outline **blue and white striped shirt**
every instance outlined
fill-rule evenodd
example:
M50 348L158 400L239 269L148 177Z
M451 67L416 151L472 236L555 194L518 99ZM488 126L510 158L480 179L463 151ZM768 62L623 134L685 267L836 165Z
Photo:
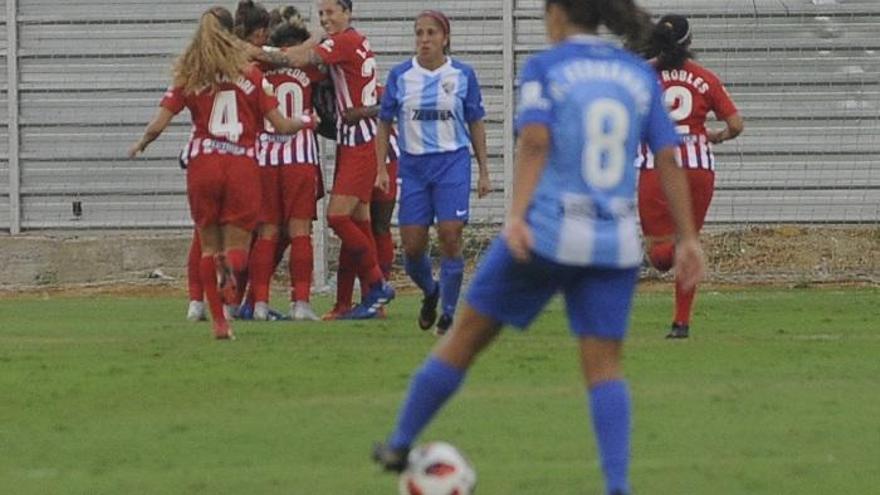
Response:
M445 152L453 152L470 145L469 124L482 119L485 115L479 84L475 72L469 65L450 58L438 69L431 71L420 66L415 58L395 66L389 74L381 104L380 119L388 123L397 118L401 149L410 155L420 155Z
M632 165L639 143L644 140L654 152L678 145L680 141L662 100L662 92L654 69L635 55L593 36L580 35L573 37L529 59L520 76L520 98L516 125L518 133L531 124L545 126L550 131L551 148L527 215L527 221L532 229L537 253L562 264L616 268L629 268L639 266L642 256L635 203L636 171Z

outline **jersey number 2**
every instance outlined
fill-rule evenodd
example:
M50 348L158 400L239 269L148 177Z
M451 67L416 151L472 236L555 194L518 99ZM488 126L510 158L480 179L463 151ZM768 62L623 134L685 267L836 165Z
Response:
M600 99L590 105L584 114L584 127L586 135L586 139L582 157L582 175L587 183L597 188L608 189L615 187L620 183L624 175L626 163L626 142L629 135L630 125L629 115L626 108L616 100L608 99Z
M680 86L672 86L664 91L664 102L669 110L669 115L671 120L677 123L689 118L693 110L693 94L687 89ZM677 125L676 129L679 134L685 135L690 133L690 126L686 125Z
M225 90L217 93L214 99L213 106L209 122L209 132L214 136L223 137L230 142L237 142L243 131L243 126L239 119L237 104L236 94L234 90Z

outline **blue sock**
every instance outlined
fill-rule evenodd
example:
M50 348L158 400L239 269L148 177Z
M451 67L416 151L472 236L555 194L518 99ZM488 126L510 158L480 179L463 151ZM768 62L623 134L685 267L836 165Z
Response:
M426 253L420 258L413 259L408 257L405 258L405 270L407 274L423 292L427 296L433 294L436 289L437 282L433 279L432 272L432 268L430 260Z
M459 296L463 278L464 266L464 262L462 258L442 258L440 270L440 283L442 298L442 313L450 316L454 315Z
M630 421L631 407L628 389L625 380L614 380L600 383L589 390L589 401L594 431L597 441L601 464L606 481L606 489L609 494L614 492L629 493L628 473L630 454Z
M465 375L464 371L456 369L435 357L431 356L414 376L411 382L407 397L399 413L395 430L389 440L389 446L395 449L408 448L412 445L418 435L427 425L435 414L456 391L459 387Z

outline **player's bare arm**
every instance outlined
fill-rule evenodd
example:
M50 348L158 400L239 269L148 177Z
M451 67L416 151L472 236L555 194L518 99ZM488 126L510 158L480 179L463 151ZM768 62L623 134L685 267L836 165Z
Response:
M390 180L387 168L387 163L389 139L391 132L391 123L379 120L375 145L377 161L377 176L375 186L384 192L388 192L390 185Z
M521 262L529 261L533 244L533 239L525 218L527 210L544 167L550 147L550 135L549 130L546 126L533 124L524 127L517 142L517 147L512 204L506 220L503 235L514 257Z
M726 118L725 122L727 125L724 129L715 131L716 130L711 130L707 131L707 139L713 144L719 144L733 139L739 136L744 130L744 120L738 112Z
M491 190L491 186L488 167L488 155L485 125L482 120L478 120L469 124L471 136L471 141L477 161L479 172L478 185L477 189L479 198L483 198L488 195Z
M129 158L134 158L137 154L142 152L154 141L160 136L170 123L174 116L172 112L164 107L160 107L155 116L147 126L141 139L131 146L128 153Z

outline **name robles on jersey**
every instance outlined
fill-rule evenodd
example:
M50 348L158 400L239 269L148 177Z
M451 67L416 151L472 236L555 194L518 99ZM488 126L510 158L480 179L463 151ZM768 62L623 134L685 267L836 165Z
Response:
M680 166L689 169L715 170L715 159L711 145L707 138L705 125L709 113L713 112L718 119L724 119L738 112L723 83L713 72L691 61L687 61L681 69L672 69L660 71L659 76L664 92L664 101L669 111L670 118L676 123L676 130L682 137L682 143L676 151L676 159ZM635 163L636 167L644 169L654 169L653 156L643 144Z

